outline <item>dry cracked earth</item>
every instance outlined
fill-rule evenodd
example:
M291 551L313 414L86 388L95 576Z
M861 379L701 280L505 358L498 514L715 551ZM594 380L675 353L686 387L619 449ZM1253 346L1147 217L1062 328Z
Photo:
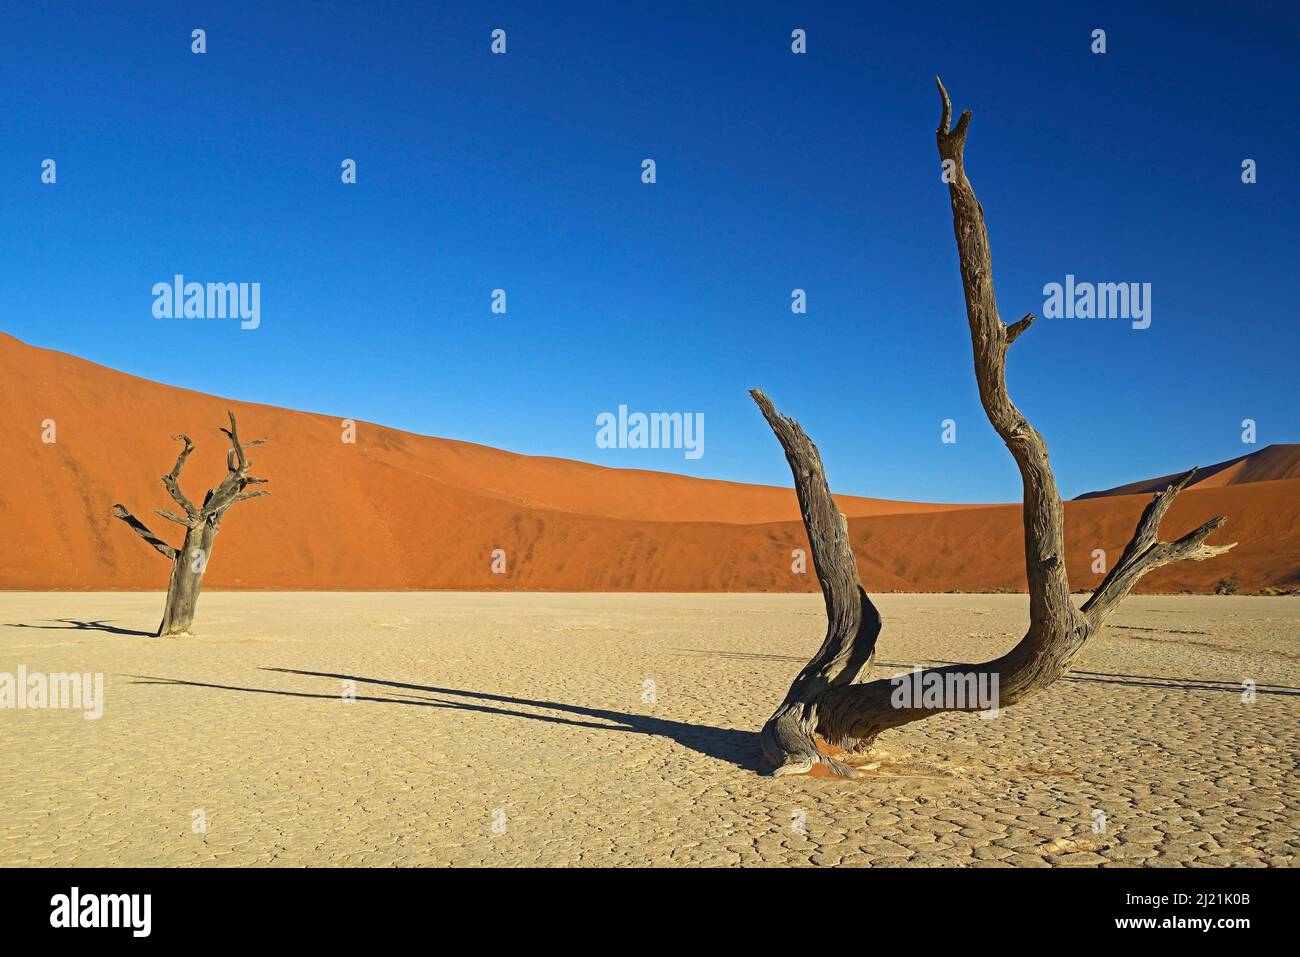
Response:
M1131 597L1064 680L992 720L945 714L882 736L878 769L860 781L762 775L755 732L820 641L825 625L819 597L802 595L578 595L211 593L201 599L195 639L146 638L161 613L160 594L5 594L0 599L0 673L102 672L103 716L89 721L77 710L0 709L0 865L487 865L1288 866L1296 862L1300 601L1284 597ZM894 674L918 663L992 658L1018 640L1026 617L1026 599L1013 595L883 595L877 674Z

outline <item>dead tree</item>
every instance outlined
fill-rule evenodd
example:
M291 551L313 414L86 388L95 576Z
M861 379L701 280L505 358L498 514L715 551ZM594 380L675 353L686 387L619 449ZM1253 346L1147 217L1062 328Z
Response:
M1147 572L1171 562L1206 559L1227 552L1234 545L1207 545L1206 538L1226 521L1219 515L1171 544L1156 538L1162 517L1197 469L1193 469L1151 499L1120 559L1087 602L1077 609L1071 599L1064 558L1063 508L1049 464L1047 444L1010 400L1005 381L1006 351L1036 318L1031 314L1008 326L1000 319L995 302L989 243L983 213L964 168L964 148L971 112L963 112L953 128L948 94L936 77L943 109L937 135L939 155L951 177L949 191L979 394L985 414L1019 466L1024 488L1023 518L1030 622L1025 636L1007 653L991 662L924 669L913 679L920 682L997 676L999 708L1010 706L1058 680L1115 608ZM854 767L881 732L946 711L979 711L983 704L947 700L939 707L895 707L891 678L855 683L872 662L882 619L861 585L844 518L833 503L818 450L794 420L779 414L761 390L752 390L753 397L783 447L792 471L802 516L825 601L829 628L820 650L794 680L785 698L761 731L762 750L777 775L815 772L855 778L862 773Z
M162 482L172 498L183 511L182 516L159 508L157 514L184 527L185 534L182 546L177 550L157 537L121 504L114 505L113 513L163 556L172 561L172 570L163 618L158 631L158 637L189 636L203 578L223 516L232 505L248 499L271 494L265 490L246 491L250 485L265 484L268 480L248 475L252 463L246 456L246 449L265 443L265 438L242 443L239 439L235 415L228 411L230 427L220 429L230 439L231 447L227 454L227 474L220 484L208 491L201 506L197 506L180 490L179 479L182 469L194 446L188 435L173 435L172 439L185 443L170 473L162 477Z

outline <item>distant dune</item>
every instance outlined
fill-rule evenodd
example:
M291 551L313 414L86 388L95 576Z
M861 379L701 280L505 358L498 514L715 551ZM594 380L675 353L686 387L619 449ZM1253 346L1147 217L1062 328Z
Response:
M793 490L532 457L358 422L356 444L344 444L338 418L218 398L140 379L0 334L0 583L2 589L131 590L165 588L166 562L111 516L112 504L122 502L164 539L179 541L178 528L151 511L171 506L159 479L176 457L172 433L187 432L197 443L181 481L196 496L224 475L225 438L216 430L231 407L248 437L267 436L270 444L254 450L255 473L271 479L272 496L241 504L226 515L205 584L214 589L423 589L613 591L806 591L818 588L813 572L791 573L791 549L807 547ZM1021 590L1024 583L1020 505L934 505L841 496L867 588L877 591ZM1165 521L1165 536L1179 535L1220 511L1230 522L1216 539L1242 542L1234 551L1211 562L1183 563L1147 576L1142 591L1211 590L1219 578L1236 578L1242 591L1300 584L1300 477L1284 477L1288 446L1270 446L1265 466L1237 459L1182 495ZM1066 505L1069 572L1076 587L1094 585L1093 549L1117 559L1148 496L1122 494L1127 487ZM491 573L491 551L506 549L507 574ZM55 419L57 443L41 443L41 422Z
M1207 488L1300 478L1300 444L1272 444L1258 451L1207 467L1201 467L1189 487ZM1101 497L1137 494L1150 494L1164 488L1183 473L1175 473L1157 478L1135 482L1105 490L1085 493L1077 497L1078 500Z

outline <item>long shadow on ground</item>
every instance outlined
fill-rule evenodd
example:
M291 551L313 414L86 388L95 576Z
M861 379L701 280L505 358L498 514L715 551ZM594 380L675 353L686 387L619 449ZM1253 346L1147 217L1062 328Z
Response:
M1114 685L1149 688L1163 688L1191 691L1217 691L1240 694L1245 690L1240 680L1141 675L1073 670L1059 680L1069 682L1091 682ZM683 654L736 659L784 661L806 663L808 659L804 657L742 652L677 649ZM959 662L936 659L909 663L876 660L873 665L884 668L895 668L903 672L921 664L925 667L957 664ZM1257 695L1300 696L1300 688L1257 682L1254 687Z
M111 625L106 620L88 621L68 618L64 619L50 620L64 623L47 625L23 623L9 623L8 627L50 630L98 631L110 634L132 636L154 637L156 632L134 630Z
M356 695L354 700L361 702L408 705L470 711L598 730L650 735L664 737L703 755L730 763L744 770L760 772L766 768L761 759L758 733L668 720L649 716L542 700L421 685L342 674L315 672L281 668L267 668L263 671L334 680L428 694L469 699L464 701L409 695L390 697ZM130 675L139 684L174 685L323 700L338 702L342 696L337 692L327 694L236 686L152 676ZM578 716L574 718L515 710L494 705L510 705L542 709Z

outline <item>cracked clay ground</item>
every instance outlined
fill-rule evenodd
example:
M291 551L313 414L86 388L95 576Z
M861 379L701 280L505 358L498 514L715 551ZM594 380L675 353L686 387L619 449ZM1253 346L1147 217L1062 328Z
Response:
M77 711L0 709L0 865L874 865L971 866L1292 865L1300 843L1295 774L1300 720L1300 599L1174 596L1130 598L1065 679L993 720L946 714L882 736L881 766L861 781L760 776L755 732L820 641L825 624L818 595L579 595L210 593L200 599L197 639L149 640L162 608L158 594L0 594L0 672L103 672L104 714L92 722ZM1023 633L1025 598L1013 595L883 595L877 674L893 674L918 662L992 659ZM1255 681L1255 702L1243 702L1242 680Z

